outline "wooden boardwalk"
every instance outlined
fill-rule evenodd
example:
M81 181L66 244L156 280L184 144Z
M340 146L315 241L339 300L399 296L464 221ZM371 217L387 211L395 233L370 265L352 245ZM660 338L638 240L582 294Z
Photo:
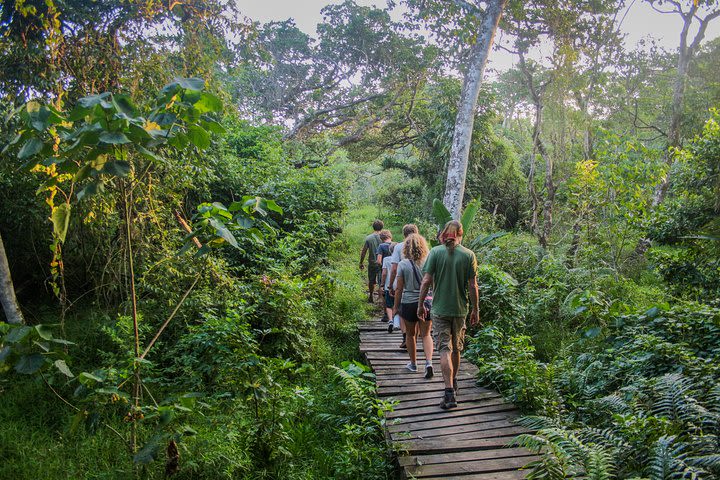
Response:
M435 375L431 380L424 380L424 357L420 340L417 347L419 372L413 374L404 368L409 361L407 352L398 348L402 338L400 333L387 334L386 323L375 320L359 325L361 350L376 375L377 393L381 397L398 402L393 411L387 414L389 439L399 448L403 478L481 480L509 480L525 478L527 471L518 470L537 457L525 449L507 447L507 443L515 436L528 431L512 422L519 414L514 405L505 402L499 393L476 386L477 368L468 362L460 362L458 408L446 411L439 407L444 388L437 352L433 359Z

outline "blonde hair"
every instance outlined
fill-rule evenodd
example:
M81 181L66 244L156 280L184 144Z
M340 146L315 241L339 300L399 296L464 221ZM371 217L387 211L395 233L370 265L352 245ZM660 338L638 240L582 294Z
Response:
M390 231L388 230L381 230L379 233L380 239L384 241L385 241L392 238L392 235Z
M453 253L464 233L462 225L458 220L452 220L447 222L439 236L440 242L444 244L451 254Z
M403 251L404 258L410 259L413 263L417 264L423 261L428 256L428 246L426 240L419 234L415 233L408 236L405 240Z

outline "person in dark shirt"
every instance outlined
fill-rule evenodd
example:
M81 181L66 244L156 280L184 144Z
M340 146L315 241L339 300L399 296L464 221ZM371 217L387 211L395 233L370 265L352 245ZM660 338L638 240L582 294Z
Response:
M372 225L373 229L373 233L369 234L365 239L361 252L359 265L360 271L365 268L364 262L366 254L368 255L368 302L372 304L374 295L375 285L379 283L379 276L381 269L376 260L376 255L377 249L381 242L379 232L383 230L384 224L381 220L375 220Z
M424 298L433 284L432 319L436 336L436 344L440 357L441 368L445 385L445 393L439 407L446 409L457 407L456 397L458 392L457 376L460 365L460 355L463 348L466 325L466 318L469 312L471 326L479 323L477 273L477 262L475 253L461 245L463 229L459 221L453 220L446 224L440 236L441 245L434 247L430 252L423 266L424 276L420 290L419 298ZM418 318L423 318L428 314L422 302L418 302L417 312Z

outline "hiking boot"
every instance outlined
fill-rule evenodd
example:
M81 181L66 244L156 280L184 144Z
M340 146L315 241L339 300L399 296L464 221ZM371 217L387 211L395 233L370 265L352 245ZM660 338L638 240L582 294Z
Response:
M406 341L404 338L402 342L399 346L400 349L405 349L406 351L407 347Z
M425 367L425 373L424 378L426 379L430 379L433 377L434 373L432 364L426 364Z
M394 327L392 321L390 321L388 325L388 330L387 328L388 333L393 333Z
M451 409L457 407L457 401L456 401L453 389L446 389L443 398L440 404L440 407L445 410Z
M412 362L409 362L406 366L405 368L409 371L414 373L418 371L416 364Z
M380 320L382 322L387 322L388 320L387 312L386 314L385 312Z

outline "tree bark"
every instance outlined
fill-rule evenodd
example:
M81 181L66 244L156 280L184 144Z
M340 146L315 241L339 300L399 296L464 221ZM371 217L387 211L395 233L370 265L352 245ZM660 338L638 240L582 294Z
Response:
M7 322L11 324L24 324L25 322L17 301L10 272L9 266L1 234L0 236L0 297Z
M484 70L499 22L507 0L495 0L488 2L477 39L470 52L470 58L464 78L455 124L451 154L448 164L446 185L443 202L455 219L459 219L462 208L471 142L478 96L483 76Z

